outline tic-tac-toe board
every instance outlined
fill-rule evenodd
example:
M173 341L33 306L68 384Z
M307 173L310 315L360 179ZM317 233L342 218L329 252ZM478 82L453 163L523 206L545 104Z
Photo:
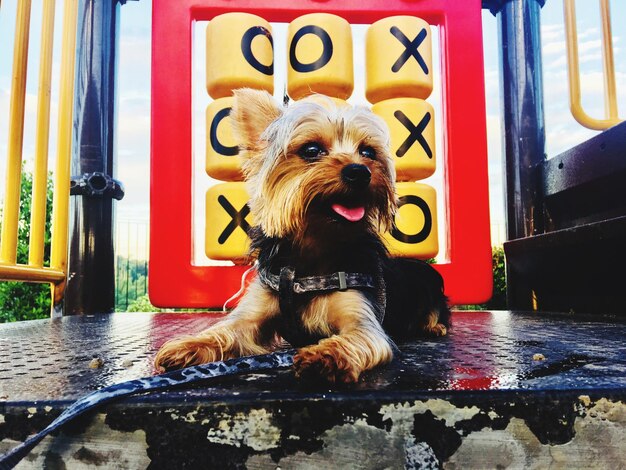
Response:
M254 222L246 204L247 198L239 166L237 145L228 126L232 90L244 86L274 92L274 49L270 23L288 23L287 91L291 99L301 99L312 91L330 96L340 105L352 94L354 79L350 24L368 24L365 48L365 94L373 112L385 120L390 128L392 152L396 165L400 203L394 226L384 237L392 255L427 259L438 254L436 198L444 198L447 260L435 266L445 278L446 291L452 303L478 303L489 299L492 287L489 224L487 162L480 1L427 0L323 1L228 1L153 0L150 300L157 306L201 308L219 306L238 289L246 266L194 266L192 243L192 34L195 21L207 21L206 90L212 100L206 110L206 174L222 182L207 190L205 248L208 258L238 260L244 256L247 246L246 232ZM440 74L442 102L442 148L435 148L434 110L426 100L432 91L434 74ZM442 165L444 178L443 195L420 181L434 173L436 160ZM432 70L431 31L439 32L441 70Z

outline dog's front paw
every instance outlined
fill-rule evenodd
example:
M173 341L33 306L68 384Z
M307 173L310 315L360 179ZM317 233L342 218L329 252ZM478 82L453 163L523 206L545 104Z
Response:
M437 323L433 325L428 325L423 328L424 333L428 336L433 337L437 337L446 336L448 331L445 325L444 325L440 323Z
M154 363L157 370L162 371L172 370L229 358L231 356L225 354L223 349L220 344L214 337L209 336L207 337L192 337L176 339L168 341L161 347L156 356Z
M350 360L341 349L335 348L330 345L324 344L323 343L300 349L294 357L294 366L295 376L302 379L311 380L321 379L331 383L354 383L358 381L361 372Z

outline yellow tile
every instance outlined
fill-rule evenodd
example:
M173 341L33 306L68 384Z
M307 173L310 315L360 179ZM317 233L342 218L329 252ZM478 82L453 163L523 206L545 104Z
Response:
M247 236L247 231L253 224L253 219L249 211L247 204L249 198L243 182L220 183L208 189L206 196L206 215L205 252L208 257L215 260L230 260L237 261L245 258L249 247L249 240Z
M230 116L229 115L233 105L233 97L227 97L215 100L208 105L206 112L206 173L213 178L225 181L241 181L243 178L241 171L241 162L239 157L238 144L233 135Z
M372 106L372 111L384 119L389 128L391 137L391 152L394 158L397 181L413 181L425 178L433 174L436 170L434 109L427 101L415 98L397 98L381 101Z
M377 21L370 26L366 34L366 98L373 103L392 98L405 97L412 97L426 99L432 91L433 83L432 50L431 33L429 24L420 18L409 16L393 16Z
M345 99L349 98L354 88L352 39L350 24L344 19L338 16L324 13L315 13L298 17L288 25L288 46L287 87L289 96L296 100L314 92L338 98Z
M436 205L436 191L431 186L421 183L404 182L397 184L397 191L400 199L399 208L395 217L393 230L384 234L383 238L392 256L425 259L435 257L439 251L438 242Z
M214 17L208 24L206 31L206 88L210 96L215 99L230 96L234 89L245 87L261 89L273 94L274 84L273 61L273 42L270 24L262 18L255 15L244 13L228 13Z

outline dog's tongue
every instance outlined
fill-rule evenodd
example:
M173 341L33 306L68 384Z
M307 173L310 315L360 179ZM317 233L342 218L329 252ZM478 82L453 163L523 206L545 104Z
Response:
M362 206L357 207L349 208L340 204L332 204L332 208L334 212L335 212L347 220L351 222L357 222L362 219L365 213L365 208Z

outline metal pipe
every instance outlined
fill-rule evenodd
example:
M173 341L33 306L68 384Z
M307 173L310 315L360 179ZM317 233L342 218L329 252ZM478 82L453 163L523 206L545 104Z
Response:
M587 114L582 105L578 45L575 4L575 0L564 0L564 12L569 88L570 109L575 120L583 126L596 130L603 130L618 124L621 120L618 115L617 108L614 62L610 22L610 13L608 1L602 0L600 4L602 24L602 36L603 66L605 86L605 106L606 110L604 119L596 119Z
M69 174L72 143L73 101L74 97L76 36L77 0L65 0L64 10L60 85L58 120L57 155L54 185L51 239L51 255L50 268L67 273L68 208L69 204L70 181ZM65 282L52 284L52 316L60 316Z
M47 198L49 129L50 125L50 106L52 57L54 33L55 0L44 0L42 26L39 77L38 103L36 129L35 160L33 178L33 189L31 205L31 219L29 249L29 265L37 267L43 266Z
M73 187L72 192L70 259L65 305L65 314L105 313L114 311L114 293L113 204L112 197L119 197L120 186L113 180L116 109L116 73L118 54L119 4L118 0L80 0L78 28L79 38L77 53L77 73L74 126L77 131L75 135L75 151L72 162Z
M545 155L545 141L540 27L540 10L546 0L510 0L501 4L497 13L500 50L501 90L503 117L502 125L505 156L505 173L504 182L506 198L507 241L527 237L544 232L543 204L541 170ZM509 308L536 310L537 306L534 293L523 278L507 262L507 303Z
M602 45L603 67L605 83L605 110L606 118L611 119L618 119L618 111L615 72L613 48L613 38L611 28L611 18L609 0L600 0L600 5L602 25Z
M507 239L511 240L544 232L541 184L541 164L545 157L545 141L540 27L540 10L543 4L543 0L513 0L504 4L497 15L501 52L500 57L503 116L504 142L506 161L506 172L504 180L506 191Z
M48 268L42 268L20 265L0 265L0 280L12 280L23 281L28 280L28 282L49 283L58 284L63 282L65 278L65 273L59 270L55 270Z
M18 4L16 22L11 89L8 146L8 154L6 170L5 196L3 209L0 251L0 262L11 264L16 264L21 180L23 135L28 53L31 0L20 0Z

